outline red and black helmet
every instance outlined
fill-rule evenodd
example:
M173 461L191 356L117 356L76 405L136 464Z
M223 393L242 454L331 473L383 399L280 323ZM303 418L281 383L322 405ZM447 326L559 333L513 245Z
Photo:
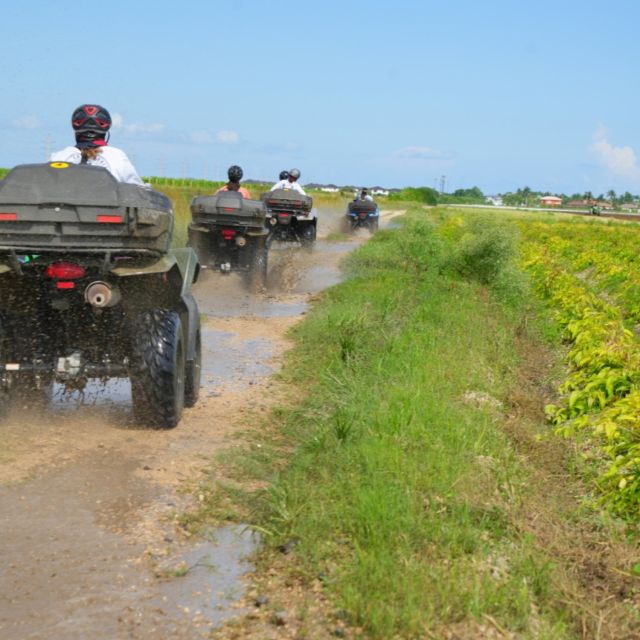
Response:
M91 142L95 140L104 140L112 124L112 119L107 109L99 105L93 104L84 104L79 107L73 112L71 122L72 126L76 133L76 140L80 142Z

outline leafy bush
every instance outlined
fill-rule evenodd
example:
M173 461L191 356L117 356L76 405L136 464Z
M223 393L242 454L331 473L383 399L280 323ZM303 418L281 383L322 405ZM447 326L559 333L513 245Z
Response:
M469 224L459 228L463 234L459 241L454 245L446 266L466 278L478 281L482 284L489 285L496 283L502 271L515 261L517 254L517 236L513 226L506 226L488 216L481 216L472 220Z
M406 187L399 192L390 194L388 199L392 201L402 201L417 202L435 206L438 202L438 194L434 189L427 187L420 187L416 188L410 187Z

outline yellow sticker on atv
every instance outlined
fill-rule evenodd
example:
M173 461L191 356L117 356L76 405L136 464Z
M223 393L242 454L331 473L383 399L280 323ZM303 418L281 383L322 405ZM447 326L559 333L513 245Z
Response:
M63 162L53 162L49 164L52 168L59 169L64 169L69 167L69 163Z

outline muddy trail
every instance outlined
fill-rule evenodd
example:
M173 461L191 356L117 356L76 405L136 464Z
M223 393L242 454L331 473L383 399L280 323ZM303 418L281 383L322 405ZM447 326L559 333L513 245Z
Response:
M345 254L366 240L367 234L336 243L325 239L338 226L338 212L320 212L320 238L312 250L275 245L270 254L267 292L248 294L238 276L206 272L194 288L203 316L203 387L198 405L185 411L179 427L167 431L136 428L132 421L129 382L117 379L104 386L89 386L83 394L62 395L57 388L45 412L37 414L28 406L16 409L2 429L0 449L0 564L0 637L6 640L52 638L205 638L214 626L235 613L244 587L241 576L251 568L247 559L257 543L244 527L226 527L198 540L188 540L176 525L177 516L192 504L200 475L214 456L241 444L237 436L247 424L247 416L268 409L273 397L271 376L279 367L288 344L285 332L304 315L313 294L340 281L339 263Z

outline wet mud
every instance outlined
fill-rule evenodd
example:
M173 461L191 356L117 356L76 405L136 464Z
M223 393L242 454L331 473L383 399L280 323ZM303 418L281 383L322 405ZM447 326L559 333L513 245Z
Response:
M203 315L203 387L198 405L185 411L179 427L169 431L142 429L133 424L129 382L124 380L90 384L83 393L64 394L58 386L44 412L26 406L17 408L1 428L0 461L0 635L3 640L141 638L205 638L224 618L237 614L236 605L244 589L241 576L252 568L248 559L259 541L244 527L226 527L195 542L184 537L176 523L177 515L190 505L197 480L221 451L235 447L248 415L268 410L273 397L271 375L278 370L289 343L286 333L306 313L311 295L341 280L340 259L365 239L359 237L334 243L320 239L312 250L276 245L271 249L267 291L250 295L237 276L206 272L194 289ZM325 237L340 220L335 214L325 213Z

